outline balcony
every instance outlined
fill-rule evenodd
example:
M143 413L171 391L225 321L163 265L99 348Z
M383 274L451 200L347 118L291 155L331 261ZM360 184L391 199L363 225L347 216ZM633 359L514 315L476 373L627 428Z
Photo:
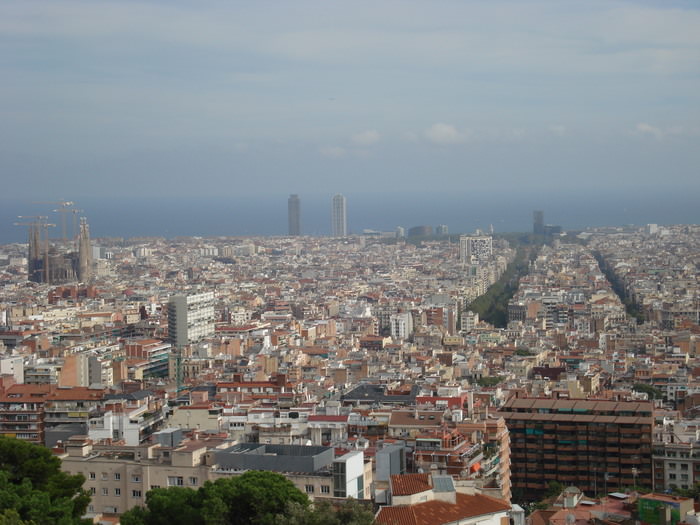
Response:
M641 458L637 457L621 457L620 459L620 463L622 464L626 464L637 465L642 463Z

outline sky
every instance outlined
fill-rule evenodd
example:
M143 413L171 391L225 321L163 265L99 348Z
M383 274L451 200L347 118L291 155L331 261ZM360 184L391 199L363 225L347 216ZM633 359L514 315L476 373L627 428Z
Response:
M423 1L276 1L2 0L0 12L0 203L71 200L84 203L99 198L152 200L226 198L262 199L267 195L285 196L291 193L330 196L335 193L463 195L537 195L541 201L559 196L589 198L597 193L687 196L700 190L700 3L692 1L441 0Z

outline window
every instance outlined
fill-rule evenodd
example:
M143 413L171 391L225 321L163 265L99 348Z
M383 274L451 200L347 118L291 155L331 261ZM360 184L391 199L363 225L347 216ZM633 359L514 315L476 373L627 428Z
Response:
M115 492L115 496L120 496L121 494L121 489L119 488L115 488L114 490Z
M90 472L89 475L89 479L94 480L96 479L96 473L94 472Z
M131 481L135 483L141 482L141 477L138 475L132 475L131 477Z
M104 496L108 496L109 492L108 493L108 488L104 487L103 489L102 487L102 495Z
M104 513L113 514L119 513L118 512L118 508L115 506L105 506L104 509Z
M675 480L676 478L676 474L672 473L670 474L669 475L669 479Z
M168 479L168 486L184 486L184 481L182 476L169 476Z
M114 479L115 481L119 481L121 478L121 477L120 473L114 473Z
M334 497L346 498L346 466L344 462L334 462L333 465L332 470L334 493Z
M94 487L90 487L90 493L91 495L95 495L96 493L96 488Z
M135 498L141 498L141 490L132 490L132 497Z
M324 494L329 494L330 492L330 486L328 485L322 485L321 488L321 493Z
M150 489L152 490L153 489L158 489L162 487L159 485L151 485Z
M315 493L314 492L314 486L312 485L307 485L309 484L305 485L305 489L306 493L311 494Z
M198 478L196 477L189 477L189 479L188 481L191 486L197 486L198 484Z
M102 472L101 475L101 479L103 480L107 480L108 478L108 474L106 472Z

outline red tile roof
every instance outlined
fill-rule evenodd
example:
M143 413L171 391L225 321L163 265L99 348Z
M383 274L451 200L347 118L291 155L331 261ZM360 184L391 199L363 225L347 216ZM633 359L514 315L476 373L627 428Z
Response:
M428 472L421 474L391 475L391 491L393 495L400 496L415 494L431 489L431 485Z
M457 493L456 504L435 500L409 506L393 507L381 507L376 519L376 524L397 525L438 525L456 522L462 519L509 511L511 506L504 501L484 495L470 495Z

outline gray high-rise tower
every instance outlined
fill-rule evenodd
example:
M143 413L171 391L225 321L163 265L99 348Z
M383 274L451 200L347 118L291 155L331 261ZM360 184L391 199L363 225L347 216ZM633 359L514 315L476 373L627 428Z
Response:
M297 194L291 194L288 199L288 230L290 236L297 236L301 235L300 199Z
M347 236L347 226L346 203L346 198L341 194L336 194L332 199L332 220L331 229L333 237L343 237Z
M533 234L538 235L544 235L544 224L543 211L539 210L533 211Z

